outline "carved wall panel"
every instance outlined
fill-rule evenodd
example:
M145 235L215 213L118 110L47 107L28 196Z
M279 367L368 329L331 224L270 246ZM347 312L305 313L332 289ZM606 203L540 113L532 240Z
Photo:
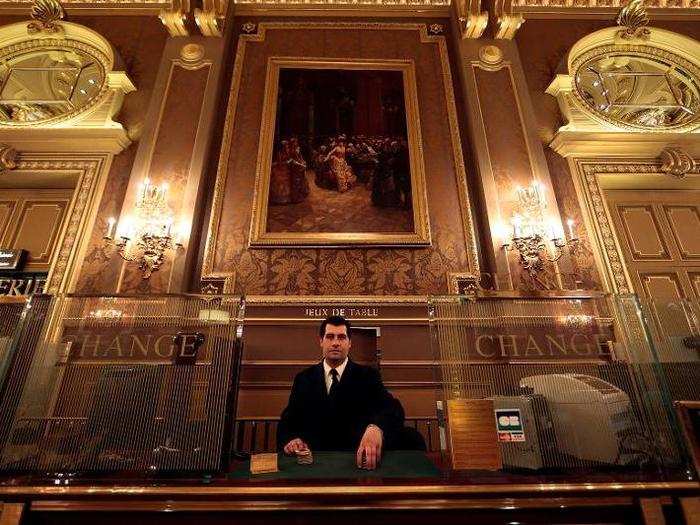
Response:
M694 275L700 272L700 234L700 191L654 191L652 195L647 191L623 190L608 190L606 194L606 199L631 278L637 289L641 290L656 301L681 297L691 297L695 296Z
M651 206L637 206L616 204L615 212L620 218L625 239L630 249L634 261L665 260L669 260L671 256L664 242L663 237L660 231L655 211Z
M690 272L690 276L696 295L700 297L700 272Z
M206 276L215 273L236 272L236 293L301 295L332 294L414 294L447 292L447 272L458 271L478 272L478 266L448 58L444 37L428 36L424 24L376 24L260 23L259 35L240 36L230 101L202 273ZM289 41L299 42L292 54L301 57L340 57L377 60L412 57L416 64L418 99L423 142L432 246L426 249L252 249L247 248L256 164L255 153L259 136L267 59L271 56L290 56Z
M0 246L13 249L24 249L29 251L25 268L30 271L48 271L52 256L56 248L72 195L73 190L14 190L2 189L2 195L10 201L0 206L0 238ZM7 220L3 221L2 212L3 208L13 213L6 213Z
M664 205L663 210L671 228L672 234L680 253L681 259L686 260L700 259L700 209L696 206L668 205Z
M14 209L15 209L17 204L16 200L3 198L0 202L0 239L4 240L6 238L10 225L10 219L12 218Z

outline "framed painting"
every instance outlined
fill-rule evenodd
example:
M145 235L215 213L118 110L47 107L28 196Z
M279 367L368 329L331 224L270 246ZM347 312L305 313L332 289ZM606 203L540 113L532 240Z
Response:
M423 246L431 244L415 72L412 60L350 61L272 57L268 61L249 246L265 247L296 246L300 247L376 245L383 246Z

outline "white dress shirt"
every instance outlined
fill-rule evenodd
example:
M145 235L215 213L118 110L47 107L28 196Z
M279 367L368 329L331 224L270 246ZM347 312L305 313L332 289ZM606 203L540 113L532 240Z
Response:
M329 394L332 382L332 378L331 371L333 368L327 364L325 358L323 361L324 375L327 393ZM338 381L340 382L344 371L348 361L347 356L344 361L334 369L338 372Z

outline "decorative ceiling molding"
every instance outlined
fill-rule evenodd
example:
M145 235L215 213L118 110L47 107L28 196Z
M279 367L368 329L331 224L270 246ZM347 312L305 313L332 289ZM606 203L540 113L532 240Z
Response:
M256 5L279 6L286 6L295 5L332 7L341 6L369 7L396 8L409 8L413 6L437 6L446 7L451 4L450 0L405 0L401 1L395 0L234 0L235 5Z
M597 18L612 19L619 10L627 5L627 0L512 0L514 13L520 13L526 18ZM666 18L691 18L700 17L700 0L644 0L644 6L653 19Z
M60 3L55 0L37 0L33 5L30 14L32 21L28 24L27 29L30 34L43 32L48 33L57 33L62 30L61 25L57 22L65 17L65 13Z
M649 20L645 7L642 0L631 0L620 11L617 18L617 25L625 28L617 32L618 36L625 40L642 39L648 39L650 32L648 28Z
M172 0L171 8L161 10L158 16L170 35L174 37L183 36L189 36L189 33L186 27L187 18L190 11L190 0Z
M451 5L451 0L238 0L231 3L243 6L254 6L282 8L289 7L297 8L301 7L322 9L327 8L352 8L365 10L370 8L396 10L408 10L417 7L433 7L446 8ZM61 3L70 14L158 14L163 10L170 11L177 7L178 0L62 0ZM0 0L0 14L27 14L35 1L31 0ZM203 12L209 11L214 5L219 15L223 12L228 2L224 0L204 0ZM479 0L470 0L479 5Z
M495 0L494 5L495 26L494 35L496 39L510 39L514 38L515 34L524 22L523 14L514 12L514 4L513 0Z
M60 0L64 8L71 15L107 15L122 14L126 15L143 14L158 14L163 10L173 10L174 0ZM35 2L31 0L0 0L0 14L27 15Z
M224 21L228 6L228 0L202 0L202 9L198 8L194 8L194 15L195 21L202 35L207 36L221 37L223 35Z
M570 9L577 9L581 10L599 7L617 10L626 5L626 0L513 0L514 6L521 8L548 7L558 7ZM700 0L645 0L644 4L647 9L691 9L695 8L700 9Z
M450 6L456 9L462 38L479 38L486 27L488 14L479 0L215 0L203 0L203 7L194 9L194 18L203 33L214 36L221 31L221 21L227 2L238 6L237 13L245 16L255 14L274 15L293 14L297 11L321 16L328 15L331 9L336 16L340 12L348 16L410 16L414 17L449 16ZM614 18L620 8L626 4L626 0L498 0L502 4L509 3L508 9L500 9L498 5L493 6L497 14L500 10L505 16L496 16L496 21L501 20L502 34L509 34L520 18ZM69 15L163 15L176 33L179 22L177 12L183 12L180 0L61 0ZM644 0L652 19L665 18L691 18L700 17L700 0ZM0 0L0 14L27 14L34 0Z

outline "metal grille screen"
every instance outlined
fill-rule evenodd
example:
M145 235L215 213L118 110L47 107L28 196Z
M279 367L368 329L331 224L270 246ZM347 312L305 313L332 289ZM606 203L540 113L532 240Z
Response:
M688 460L675 422L667 386L635 297L608 297L577 299L479 299L474 301L454 296L431 299L431 330L444 400L492 399L502 461L506 468L570 470L609 466L615 468L684 470ZM522 432L500 432L505 428L498 423L499 414L516 415L522 426ZM693 385L699 384L696 370Z
M239 299L208 296L89 297L59 297L37 296L30 301L14 352L13 365L2 399L0 468L4 470L49 472L64 471L166 471L215 470L220 467L225 439L225 429L234 394L236 365L240 349L242 311Z

